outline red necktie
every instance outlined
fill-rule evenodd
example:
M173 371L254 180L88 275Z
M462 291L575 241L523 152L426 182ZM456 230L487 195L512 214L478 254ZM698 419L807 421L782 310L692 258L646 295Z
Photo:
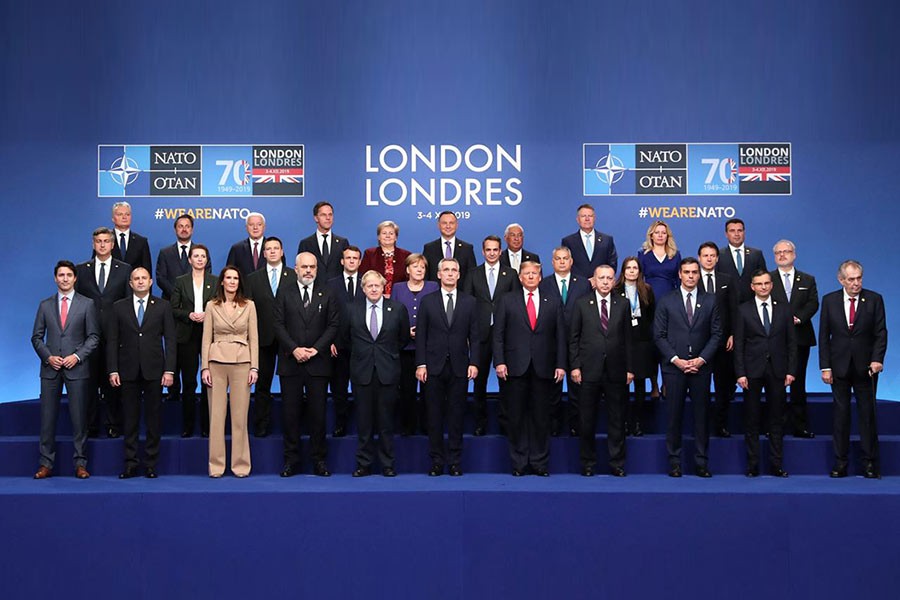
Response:
M255 270L258 266L259 256L258 252L258 248L259 242L254 242L253 253L253 266Z
M856 311L855 306L856 298L850 298L849 321L849 329L852 330L855 322L856 315Z
M66 325L68 313L68 297L64 296L62 298L62 305L60 311L60 315L61 327L64 329Z
M533 293L529 291L526 307L530 326L533 331L536 326L536 310L533 299Z

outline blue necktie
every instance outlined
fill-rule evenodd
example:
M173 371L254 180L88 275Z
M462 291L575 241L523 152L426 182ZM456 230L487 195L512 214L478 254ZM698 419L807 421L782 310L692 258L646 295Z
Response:
M490 296L493 299L496 286L496 280L494 272L495 267L490 267L488 281Z
M762 306L762 314L763 326L765 331L767 335L770 333L771 325L769 313L767 307L767 303L763 301Z
M564 305L567 301L568 291L566 279L562 279L562 285L561 294L562 302Z
M124 233L120 233L119 249L123 261L125 260L126 248L126 242Z
M140 327L142 325L143 319L145 314L144 303L144 299L138 299L139 306L137 314L137 319Z
M735 252L735 258L737 270L739 275L742 275L743 271L743 263L742 254L738 248Z
M277 279L276 277L277 269L272 267L270 279L270 284L273 295L276 295L277 291Z

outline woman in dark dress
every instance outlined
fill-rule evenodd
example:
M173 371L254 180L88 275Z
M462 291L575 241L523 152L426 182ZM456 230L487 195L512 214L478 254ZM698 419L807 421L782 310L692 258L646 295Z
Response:
M643 435L641 422L646 393L645 382L646 378L655 378L658 364L657 354L653 337L653 327L655 300L653 289L645 282L638 258L632 256L624 259L618 281L613 293L622 295L630 303L633 341L634 401L630 406L627 421L627 427L634 436L639 437Z
M384 290L384 297L391 297L393 286L397 283L408 280L405 268L405 261L410 256L410 251L397 247L396 243L399 235L399 227L395 222L388 220L380 223L377 227L378 246L366 249L361 262L359 272L363 273L374 270L384 276L387 281Z
M400 390L398 406L401 434L405 436L412 435L418 430L425 431L424 409L418 401L418 381L415 376L416 367L415 360L415 336L418 306L424 296L440 289L437 282L425 280L427 269L427 261L421 253L412 253L406 260L407 281L398 283L393 288L392 298L405 305L409 315L411 340L400 353L401 369Z

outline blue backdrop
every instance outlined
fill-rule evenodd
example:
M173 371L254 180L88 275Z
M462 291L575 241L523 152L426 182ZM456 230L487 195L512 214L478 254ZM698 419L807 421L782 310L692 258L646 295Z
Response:
M890 330L898 324L900 287L893 259L882 260L895 220L892 166L898 155L898 5L888 1L737 2L729 1L546 2L538 0L345 2L258 1L52 2L33 3L4 0L0 2L0 164L4 166L2 201L7 221L0 275L16 292L4 296L0 318L1 402L38 396L38 362L28 343L37 302L53 292L52 267L57 259L88 260L93 227L110 224L111 198L98 198L97 161L99 144L305 144L305 197L279 198L132 198L135 231L149 236L153 253L174 241L171 218L157 218L158 209L236 208L262 211L269 219L268 233L281 237L290 251L314 229L310 207L323 198L335 204L336 231L362 247L375 245L375 223L390 218L401 224L400 245L415 250L438 234L429 206L380 202L377 187L391 176L407 187L448 179L469 185L498 187L498 205L457 203L446 208L467 212L458 235L472 243L516 220L525 227L526 247L547 257L562 236L575 230L575 207L588 200L598 209L598 228L615 236L620 258L637 250L650 221L638 214L641 207L725 207L747 221L748 244L763 249L772 266L771 245L784 236L798 243L798 267L816 275L821 293L838 288L834 273L839 261L853 256L865 265L865 285L886 295ZM792 196L583 196L583 144L594 142L788 142L792 143ZM380 150L393 143L408 150L444 144L466 149L477 144L520 152L521 168L476 172L464 167L450 172L371 172ZM194 238L211 246L215 268L222 266L229 245L245 235L240 219L198 219ZM679 245L686 255L708 238L724 244L723 218L669 218ZM900 381L890 352L878 395L900 399ZM400 183L386 187L388 200L399 198ZM826 390L813 373L811 389Z

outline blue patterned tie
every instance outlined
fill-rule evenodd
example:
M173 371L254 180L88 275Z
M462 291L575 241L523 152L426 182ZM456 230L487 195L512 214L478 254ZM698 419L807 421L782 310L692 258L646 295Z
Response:
M139 306L137 314L137 319L140 327L142 325L143 319L145 314L144 303L144 299L138 299Z

